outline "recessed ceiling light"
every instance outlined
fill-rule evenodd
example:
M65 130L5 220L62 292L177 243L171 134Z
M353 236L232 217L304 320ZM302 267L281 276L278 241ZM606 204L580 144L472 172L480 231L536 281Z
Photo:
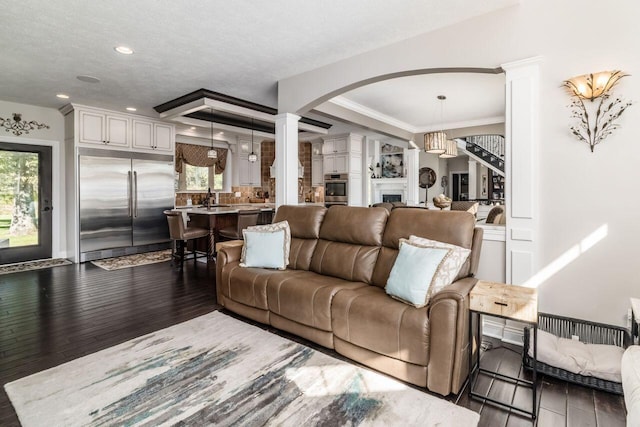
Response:
M195 126L191 126L190 129L192 130L196 130L196 127Z
M99 83L100 81L100 79L99 78L87 75L81 75L77 76L77 78L78 80L89 83Z
M128 111L133 111L131 112L136 111L137 111L137 109L133 107L126 107L127 112Z
M56 96L61 99L69 99L69 95L64 94L62 93L58 93Z
M220 131L222 132L217 133L220 135L224 135L224 132Z
M131 47L123 46L117 46L113 49L117 52L126 55L130 55L134 53L133 49L129 48Z

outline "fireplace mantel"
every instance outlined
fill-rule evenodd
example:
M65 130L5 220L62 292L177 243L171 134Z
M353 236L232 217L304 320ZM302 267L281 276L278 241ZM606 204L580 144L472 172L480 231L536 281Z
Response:
M371 180L373 195L373 203L377 203L382 202L382 194L398 194L402 196L402 201L406 203L407 195L407 178L372 178Z

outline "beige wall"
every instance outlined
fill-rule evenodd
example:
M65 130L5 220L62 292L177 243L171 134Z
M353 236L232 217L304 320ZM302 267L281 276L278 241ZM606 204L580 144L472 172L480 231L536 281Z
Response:
M634 261L640 257L640 246L636 241L640 234L637 161L640 157L640 145L636 140L640 130L640 121L633 120L639 106L633 105L619 121L620 127L591 153L586 144L578 141L568 129L574 122L568 108L569 98L561 86L563 80L576 75L610 69L621 69L630 74L614 91L628 100L640 100L640 56L632 53L637 51L639 3L620 0L604 3L594 0L522 0L518 5L311 71L279 82L279 110L296 111L324 95L364 79L400 71L440 67L497 67L501 64L541 55L540 76L539 147L539 219L540 240L538 266L545 279L539 286L541 311L624 325L629 296L639 296L638 276Z

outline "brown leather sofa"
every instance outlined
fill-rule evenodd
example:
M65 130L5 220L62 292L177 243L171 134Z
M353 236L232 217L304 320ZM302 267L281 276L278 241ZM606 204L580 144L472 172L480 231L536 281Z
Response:
M468 293L477 281L472 276L477 268L482 240L482 229L475 229L475 219L471 213L398 208L389 213L386 209L334 206L329 209L316 206L280 206L273 222L288 220L291 230L290 263L286 271L239 267L241 247L225 248L217 253L217 294L219 303L228 309L249 318L295 334L324 346L365 365L443 395L457 393L465 382L468 369ZM428 306L416 308L387 296L384 288L398 252L399 239L415 235L458 245L473 250L454 283L433 296Z

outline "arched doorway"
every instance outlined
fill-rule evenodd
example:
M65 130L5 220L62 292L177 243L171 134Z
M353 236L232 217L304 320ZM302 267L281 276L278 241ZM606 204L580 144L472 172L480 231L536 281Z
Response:
M308 111L327 100L349 90L374 82L396 77L424 73L434 73L458 71L477 72L505 72L505 135L507 148L505 158L508 167L506 173L505 202L507 214L506 247L506 283L525 283L537 269L538 249L538 199L536 179L539 169L537 157L538 137L538 126L537 119L539 107L538 95L539 79L539 58L530 59L503 64L499 67L489 68L429 68L401 71L372 76L370 72L361 72L368 77L360 79L355 71L352 76L342 78L343 83L339 83L321 94L313 94L313 100L293 93L302 81L279 89L279 109L282 118L279 126L276 127L276 145L286 146L288 140L296 140L294 133L297 129L297 121L293 113L301 114ZM325 81L322 86L329 87L330 83Z

